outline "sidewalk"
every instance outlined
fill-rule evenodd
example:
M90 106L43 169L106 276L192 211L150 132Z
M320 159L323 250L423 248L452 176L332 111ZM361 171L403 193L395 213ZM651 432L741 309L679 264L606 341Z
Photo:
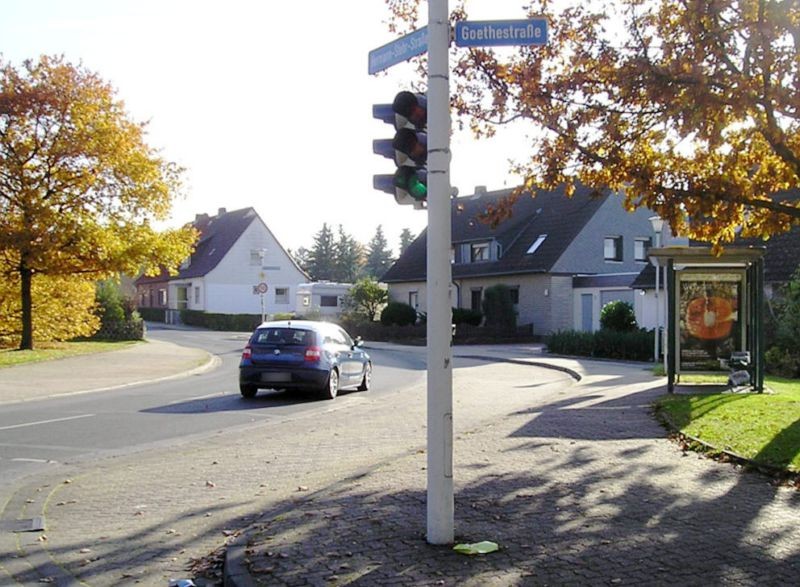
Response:
M31 363L0 369L0 404L109 389L187 375L209 368L218 360L203 350L179 346L171 343L154 340L148 340L120 350L64 358L56 360Z
M800 571L800 510L797 492L773 486L766 479L680 450L652 418L650 404L665 391L665 383L639 365L546 357L536 347L504 346L454 347L454 441L455 529L457 542L495 541L500 551L472 558L426 542L425 386L378 394L345 394L334 402L312 402L296 417L274 417L250 427L144 453L107 459L75 472L67 468L19 489L6 505L4 519L46 516L46 532L14 534L13 556L0 559L0 583L11 574L24 584L149 585L165 587L170 580L192 577L198 585L210 584L201 572L226 556L225 578L228 585L339 585L493 585L794 584ZM177 351L147 344L139 352L155 351L149 357L135 356L140 365L155 365L158 355L177 356ZM473 366L463 366L467 357L484 357ZM12 541L0 533L0 552ZM406 348L402 352L426 353L424 348Z
M652 417L650 403L666 391L664 381L652 378L641 366L536 356L536 349L526 349L515 360L549 364L579 375L580 381L554 398L530 398L526 407L508 412L488 425L455 434L455 543L496 542L499 552L469 557L447 547L426 544L426 455L417 452L383 462L322 489L266 511L235 540L227 552L226 585L245 587L253 585L435 585L480 587L486 585L753 585L795 583L800 572L800 509L795 491L772 486L767 479L678 449ZM454 356L498 355L485 347L454 348Z

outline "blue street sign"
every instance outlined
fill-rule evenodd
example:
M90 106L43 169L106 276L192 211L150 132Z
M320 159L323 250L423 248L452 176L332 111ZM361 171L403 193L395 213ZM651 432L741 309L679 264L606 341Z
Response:
M455 32L455 41L457 46L464 47L536 45L547 45L547 20L543 18L526 20L486 21L460 21L456 23Z
M370 75L386 69L396 64L426 52L428 47L427 44L428 35L427 26L424 27L369 52L368 71Z

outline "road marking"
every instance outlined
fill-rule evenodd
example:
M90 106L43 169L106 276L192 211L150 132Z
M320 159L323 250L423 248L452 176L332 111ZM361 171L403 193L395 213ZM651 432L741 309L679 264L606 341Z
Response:
M11 458L10 460L14 462L23 462L38 463L53 464L57 462L52 460L46 459L28 458L24 458L21 457L17 458Z
M95 414L85 414L76 416L61 418L39 421L32 422L8 426L0 427L0 431L16 429L20 428L33 426L53 423L73 420L91 417L95 416Z

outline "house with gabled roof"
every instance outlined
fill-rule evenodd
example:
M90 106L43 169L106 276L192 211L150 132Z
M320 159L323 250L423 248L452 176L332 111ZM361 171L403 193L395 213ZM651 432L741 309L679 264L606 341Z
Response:
M195 250L181 266L178 275L171 276L165 271L157 277L142 276L136 281L137 303L140 308L163 308L168 322L178 322L180 311L185 309L224 314L262 314L262 300L265 314L290 313L296 310L298 286L309 281L309 277L285 250L253 208L249 207L228 212L225 208L219 208L217 215L198 214L192 225L200 234Z
M510 286L516 308L518 325L532 325L535 334L541 335L560 330L595 330L599 328L599 313L603 304L616 299L631 301L634 293L630 285L647 263L647 249L652 245L654 234L649 219L653 212L643 208L630 213L624 209L621 197L609 191L580 186L570 199L562 190L525 193L513 204L511 217L494 227L481 220L481 216L501 199L510 195L511 190L488 192L453 199L451 203L452 233L451 263L452 277L451 300L453 307L480 309L484 291L497 283ZM380 279L388 285L390 299L410 304L423 314L426 309L426 232L423 232Z

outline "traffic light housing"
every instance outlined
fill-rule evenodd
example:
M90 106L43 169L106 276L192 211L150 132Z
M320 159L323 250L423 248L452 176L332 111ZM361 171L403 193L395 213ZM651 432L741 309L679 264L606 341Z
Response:
M392 194L399 204L409 204L422 209L427 198L427 136L425 132L427 124L427 103L425 95L402 91L396 95L392 104L373 105L373 117L393 125L396 131L393 139L379 139L373 141L373 152L393 160L397 168L394 174L374 175L373 180L373 188Z

